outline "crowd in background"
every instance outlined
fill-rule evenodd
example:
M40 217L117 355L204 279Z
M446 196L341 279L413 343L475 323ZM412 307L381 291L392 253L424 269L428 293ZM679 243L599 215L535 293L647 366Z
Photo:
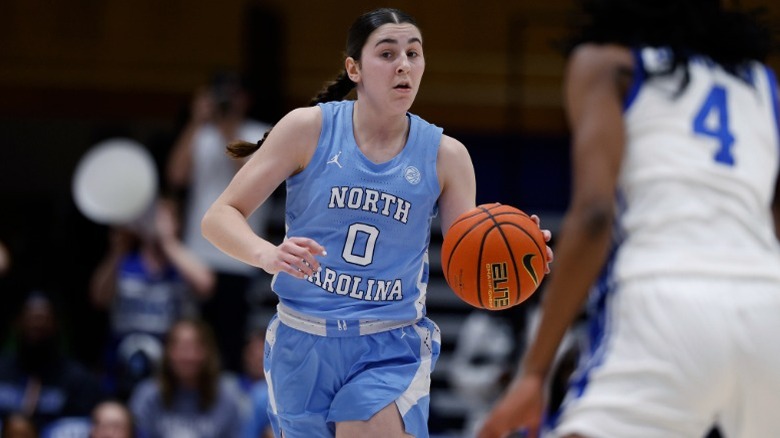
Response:
M174 320L163 335L160 356L148 355L143 344L134 345L139 348L127 357L113 357L99 373L89 369L69 355L63 345L56 302L44 292L34 291L27 296L17 314L12 345L0 357L0 409L3 437L70 437L87 436L104 437L264 437L268 426L267 405L268 395L262 371L264 341L261 330L251 334L245 345L243 370L231 373L221 366L215 339L209 324L196 317L185 317Z
M88 288L91 305L108 318L108 333L93 333L99 346L99 364L84 364L69 351L67 331L63 325L63 297L48 290L28 289L5 328L8 334L0 359L0 417L3 437L144 437L270 437L267 388L263 375L264 327L249 323L247 295L253 283L269 280L259 271L226 257L200 237L199 218L228 183L242 163L228 158L223 152L225 143L234 138L250 140L262 137L268 126L247 117L248 95L239 75L221 72L194 97L188 121L162 164L159 194L146 212L128 223L109 225L107 251L93 269ZM13 253L0 241L0 278L15 269ZM265 212L255 214L256 232L264 233Z

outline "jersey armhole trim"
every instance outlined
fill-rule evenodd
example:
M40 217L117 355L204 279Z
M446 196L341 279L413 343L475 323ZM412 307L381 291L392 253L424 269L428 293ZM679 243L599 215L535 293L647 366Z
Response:
M323 149L325 149L323 146L324 140L331 136L332 128L333 130L331 121L333 112L333 108L324 106L325 103L320 103L315 106L319 109L321 117L321 126L314 152L306 165L301 171L290 176L286 180L288 184L289 184L299 180L305 179L310 172L309 169L313 167L313 165L322 160Z
M780 148L780 103L778 100L778 86L777 79L774 72L770 67L765 65L764 67L766 72L770 95L771 95L774 118L777 137L776 137L778 144L778 148Z
M645 70L640 48L632 48L631 50L634 60L634 66L632 83L625 97L623 104L623 109L625 113L628 110L638 95L645 78Z

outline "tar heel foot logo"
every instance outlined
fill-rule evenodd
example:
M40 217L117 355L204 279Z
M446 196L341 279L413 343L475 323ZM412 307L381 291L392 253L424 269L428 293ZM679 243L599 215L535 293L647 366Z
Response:
M326 164L335 164L340 168L342 168L342 166L339 162L339 158L342 152L340 151L337 153L328 160Z
M404 169L404 177L410 184L414 185L418 184L421 180L421 173L415 166L409 166Z

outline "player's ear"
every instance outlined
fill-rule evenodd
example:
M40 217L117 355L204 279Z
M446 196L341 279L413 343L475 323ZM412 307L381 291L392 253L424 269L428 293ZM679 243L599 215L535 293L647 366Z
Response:
M356 83L356 84L360 82L360 65L358 61L351 57L347 57L345 61L345 68L348 76L352 81Z

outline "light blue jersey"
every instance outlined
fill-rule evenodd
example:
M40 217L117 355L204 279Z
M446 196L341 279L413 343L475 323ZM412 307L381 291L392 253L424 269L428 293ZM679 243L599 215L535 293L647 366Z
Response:
M417 320L425 316L425 300L428 277L428 251L431 221L437 212L437 201L440 191L436 169L437 154L443 130L409 113L410 129L406 145L398 155L389 161L378 164L371 161L360 151L354 137L352 120L354 101L321 103L322 129L316 150L310 162L303 171L287 179L286 224L288 237L310 237L326 248L327 256L318 256L323 269L307 280L295 278L285 273L277 273L272 284L283 305L297 312L330 321L377 320Z

